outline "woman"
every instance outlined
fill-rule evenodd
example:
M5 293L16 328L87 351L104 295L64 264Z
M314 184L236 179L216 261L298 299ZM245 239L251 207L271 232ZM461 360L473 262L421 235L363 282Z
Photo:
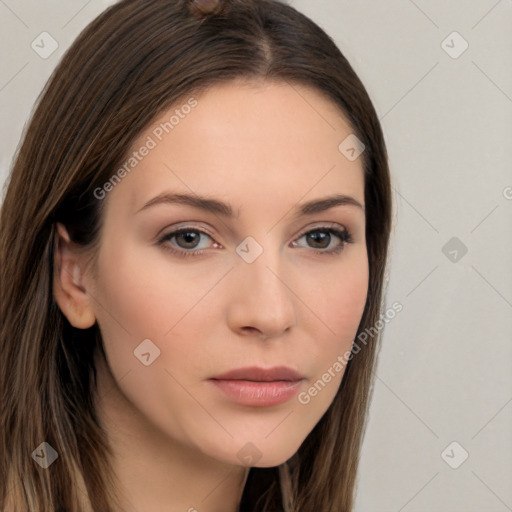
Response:
M386 151L378 119L363 85L331 39L313 22L289 6L273 0L189 1L181 0L121 0L92 22L72 45L45 88L17 155L2 207L0 245L2 290L1 307L1 509L5 511L262 511L311 512L350 511L376 355L376 336L352 352L355 339L379 320L391 219L390 185Z

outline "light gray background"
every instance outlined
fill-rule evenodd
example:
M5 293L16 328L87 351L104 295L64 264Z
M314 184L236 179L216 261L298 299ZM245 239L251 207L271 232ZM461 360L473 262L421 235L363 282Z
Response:
M296 0L289 3L315 20L333 37L367 87L385 131L393 177L395 208L387 305L400 301L404 308L385 328L358 484L356 512L512 512L512 187L512 141L512 1L372 0ZM64 51L84 26L112 2L107 0L73 1L0 0L0 27L1 183L5 182L12 158L35 99ZM48 59L39 58L30 45L42 31L48 31L60 46ZM442 48L458 55L465 42L448 35L456 30L470 47L455 59ZM456 469L448 466L460 464L465 450L470 456ZM457 237L456 245L442 249L452 237ZM459 444L445 451L454 440Z

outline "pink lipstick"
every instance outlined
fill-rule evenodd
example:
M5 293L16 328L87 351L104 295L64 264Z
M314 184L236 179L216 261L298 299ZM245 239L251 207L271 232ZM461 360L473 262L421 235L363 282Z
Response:
M292 369L285 367L275 367L267 369L255 367L249 367L232 370L208 380L226 396L235 402L242 405L265 407L281 404L292 398L298 391L304 379L302 375Z

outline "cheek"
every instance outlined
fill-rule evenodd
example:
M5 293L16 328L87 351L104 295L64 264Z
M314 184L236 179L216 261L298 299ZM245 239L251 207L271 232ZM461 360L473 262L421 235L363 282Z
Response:
M299 402L305 408L305 412L315 421L328 409L335 397L345 373L347 357L351 350L366 303L368 287L368 266L365 252L349 264L345 261L333 271L330 279L316 277L317 284L322 282L322 286L316 288L314 293L308 294L316 317L310 316L311 320L308 329L314 344L310 345L309 356L310 365L309 370L310 379L307 387L298 397Z
M334 281L331 285L327 298L326 309L327 317L333 325L333 330L340 334L347 335L350 339L354 338L362 316L366 302L368 287L368 274L365 268L363 268L342 276L339 282Z
M171 265L164 258L154 259L150 265L145 252L132 248L122 251L124 255L118 258L113 250L103 261L102 275L97 292L102 302L98 310L106 324L113 324L117 330L122 329L130 333L132 338L163 338L166 333L173 328L202 297L213 276L190 280L180 267Z
M314 341L310 349L311 374L319 377L336 363L339 357L351 350L365 307L368 289L368 266L365 253L354 255L353 261L345 261L333 266L332 270L322 276L315 276L309 280L309 294L304 296L308 305L313 313L308 315L307 326L310 336ZM341 381L344 372L344 368L334 371L335 377L329 387L330 391L323 393L322 401L328 402L334 396L337 386Z
M130 250L116 251L107 247L101 269L102 279L98 281L96 311L111 369L118 378L130 371L130 379L135 379L139 372L144 372L144 381L156 383L157 374L146 370L163 367L171 370L177 377L194 369L201 370L201 359L197 357L204 344L206 326L218 321L217 298L215 294L215 286L226 269L200 273L196 270L185 271L182 267L168 263L165 258L154 259L151 265L146 265L147 257L143 251ZM134 353L145 339L149 339L159 350L153 349L158 356L150 366L144 367ZM160 372L168 384L169 377L164 373ZM205 293L212 288L212 293Z
M321 277L317 276L310 282L310 290L306 298L312 309L324 325L326 335L330 334L338 340L352 340L356 333L365 307L368 290L368 265L364 254L359 258L353 258L354 262L348 262L335 268L330 272Z

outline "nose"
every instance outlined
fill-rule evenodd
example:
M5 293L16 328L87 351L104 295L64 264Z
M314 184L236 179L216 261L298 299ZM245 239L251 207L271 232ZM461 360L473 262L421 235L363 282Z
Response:
M233 331L242 336L252 336L268 338L275 338L290 330L297 322L292 283L287 282L287 277L282 270L283 264L277 251L272 252L267 248L254 262L248 263L241 259L236 262L236 269L230 274L233 281L233 292L230 296L230 301L228 311L228 324Z

